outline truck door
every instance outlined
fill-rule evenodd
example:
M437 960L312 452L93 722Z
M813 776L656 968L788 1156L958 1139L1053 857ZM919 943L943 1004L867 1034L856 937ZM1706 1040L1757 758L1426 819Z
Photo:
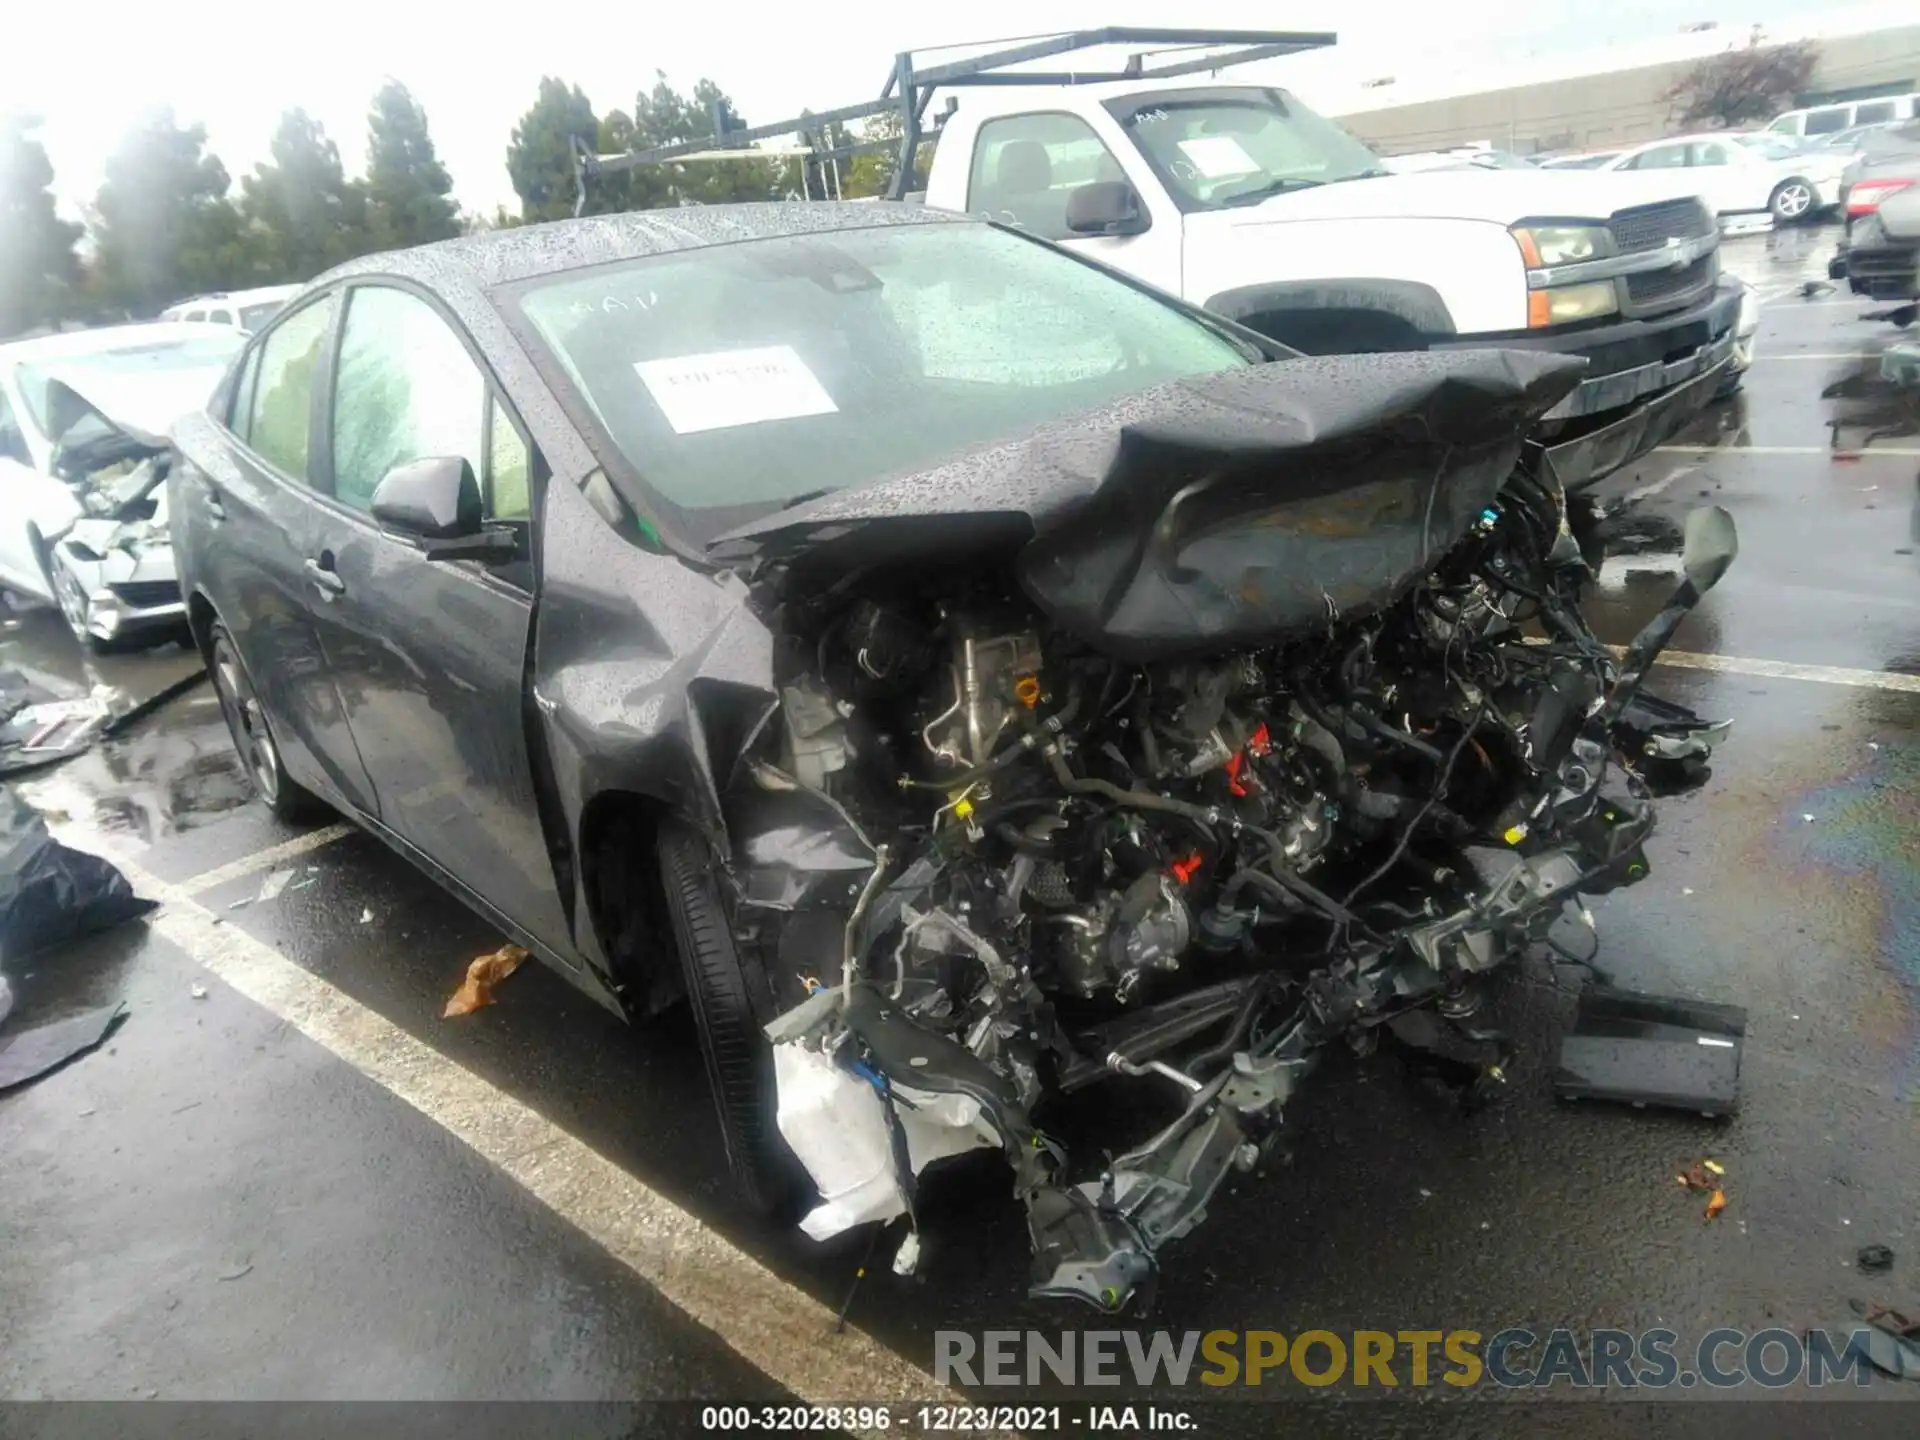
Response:
M1174 294L1182 293L1182 229L1180 215L1151 176L1131 174L1084 117L1061 111L1041 111L1000 117L983 122L975 138L970 168L967 209L1087 255ZM1076 234L1066 223L1073 192L1083 185L1124 180L1134 187L1149 228L1129 236Z

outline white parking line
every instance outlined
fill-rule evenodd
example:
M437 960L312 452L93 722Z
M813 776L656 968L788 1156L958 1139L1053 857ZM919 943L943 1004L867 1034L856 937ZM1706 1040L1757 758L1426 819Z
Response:
M1655 448L1655 453L1698 456L1746 454L1763 455L1805 455L1844 456L1848 463L1858 458L1897 457L1920 457L1920 446L1873 446L1864 450L1836 450L1830 446L1662 445Z
M1777 678L1848 687L1869 688L1894 692L1920 694L1920 676L1895 672L1800 664L1778 661L1688 652L1664 651L1655 663L1659 665L1765 678Z
M958 1396L857 1328L836 1332L834 1312L782 1279L688 1212L642 1183L573 1135L200 905L188 892L206 877L175 886L154 878L107 836L63 832L66 842L108 854L140 894L162 902L148 923L225 983L448 1131L583 1233L739 1355L801 1400L811 1404L954 1402Z
M1764 361L1832 361L1878 359L1878 352L1787 352L1757 353L1752 357L1755 364Z
M190 893L200 893L241 877L276 866L283 862L314 851L356 832L356 826L343 822L318 829L195 876L185 883Z

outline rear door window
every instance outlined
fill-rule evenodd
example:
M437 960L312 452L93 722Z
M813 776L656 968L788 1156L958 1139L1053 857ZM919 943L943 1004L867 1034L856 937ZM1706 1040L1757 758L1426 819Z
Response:
M1808 136L1831 133L1847 128L1853 123L1850 106L1838 106L1808 111L1802 133Z
M1896 118L1896 100L1889 99L1884 101L1863 102L1855 107L1854 125L1867 125L1890 121Z
M1688 158L1689 146L1683 143L1654 146L1623 162L1620 169L1643 170L1686 167L1689 162Z
M331 295L306 306L288 316L263 338L252 386L245 439L254 453L288 476L305 481L309 479L309 468L313 388L334 305Z

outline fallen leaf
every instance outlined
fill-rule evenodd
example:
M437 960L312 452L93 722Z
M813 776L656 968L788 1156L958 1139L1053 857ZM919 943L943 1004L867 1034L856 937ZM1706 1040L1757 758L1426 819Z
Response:
M237 1263L222 1271L217 1278L222 1281L230 1281L242 1278L251 1272L254 1267L251 1261Z
M1704 1214L1705 1219L1712 1220L1723 1212L1728 1203L1723 1191L1715 1189L1709 1199Z
M461 984L448 1000L443 1011L443 1018L462 1016L494 1003L493 989L518 969L529 953L517 945L507 944L491 954L479 957L472 961Z
M1720 1176L1725 1174L1724 1168L1718 1163L1710 1158L1706 1158L1702 1162L1705 1168L1716 1176Z

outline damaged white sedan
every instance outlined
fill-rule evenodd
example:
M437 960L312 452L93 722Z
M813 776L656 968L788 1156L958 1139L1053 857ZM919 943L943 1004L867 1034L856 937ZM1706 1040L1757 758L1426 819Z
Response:
M100 328L0 346L0 488L7 498L0 514L0 585L32 598L55 603L78 640L93 649L170 638L185 632L185 615L168 536L165 490L172 420L203 405L248 337L240 329L206 324L162 323Z

